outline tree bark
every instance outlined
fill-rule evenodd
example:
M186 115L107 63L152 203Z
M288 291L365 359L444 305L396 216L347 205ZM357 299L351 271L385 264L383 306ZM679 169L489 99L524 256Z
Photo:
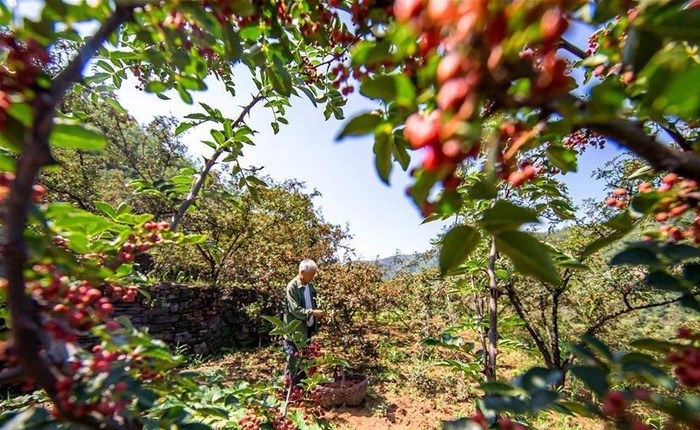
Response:
M496 379L496 370L498 350L497 348L498 334L497 326L498 322L498 310L497 306L498 292L498 287L495 272L495 265L498 254L495 239L492 240L487 271L489 282L489 318L488 349L485 364L486 375L488 380L492 381Z

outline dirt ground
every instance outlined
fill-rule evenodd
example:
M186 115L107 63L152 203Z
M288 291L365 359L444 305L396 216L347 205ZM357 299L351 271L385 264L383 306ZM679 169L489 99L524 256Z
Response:
M395 429L428 430L441 429L443 421L469 416L474 412L475 400L480 393L473 377L458 374L453 370L435 365L435 360L420 352L415 339L393 333L391 347L381 353L382 358L377 360L374 367L364 373L370 376L366 400L359 407L336 407L327 411L326 417L339 430L366 429L372 430ZM219 358L204 361L191 369L198 371L216 370L232 383L244 380L251 382L266 381L271 382L282 376L284 369L284 354L280 348L268 347L245 352L232 352ZM533 424L536 428L564 430L585 430L602 428L601 423L587 418L564 416L560 414L544 414ZM508 380L532 365L532 358L523 351L517 349L509 351L504 351L500 367L500 377ZM338 351L329 351L337 355Z
M384 429L441 429L441 421L456 417L461 408L454 405L446 406L440 396L429 399L425 398L401 383L387 382L372 382L371 379L367 397L361 405L356 407L345 406L332 408L327 411L326 418L336 426L338 430L363 429L379 430ZM193 369L199 371L218 370L223 372L226 380L235 381L245 380L254 381L268 380L282 374L283 370L283 354L272 347L250 352L236 352L215 360L208 361ZM467 409L472 406L466 402L463 407Z

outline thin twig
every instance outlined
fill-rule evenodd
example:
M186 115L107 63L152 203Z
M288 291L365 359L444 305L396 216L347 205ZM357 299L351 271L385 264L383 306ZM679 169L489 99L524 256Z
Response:
M580 59L584 59L588 57L585 51L575 45L564 38L560 38L559 46L563 49L571 53Z

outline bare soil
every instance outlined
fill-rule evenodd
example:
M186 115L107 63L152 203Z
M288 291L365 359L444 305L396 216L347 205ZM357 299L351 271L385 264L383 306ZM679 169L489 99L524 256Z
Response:
M393 337L399 347L393 346L389 352L385 351L374 368L361 372L369 376L368 393L363 403L356 407L341 406L328 409L326 417L339 430L362 429L378 430L387 429L406 429L429 430L442 428L442 421L471 415L474 411L475 397L478 391L473 378L459 374L447 368L436 366L424 352L418 352L417 342L405 335ZM217 359L207 361L192 369L197 371L216 370L223 373L225 380L233 383L243 380L251 382L279 380L284 372L284 354L280 348L268 347L252 351L231 353ZM521 350L504 352L499 363L500 377L510 379L532 365L532 357ZM537 428L542 428L578 430L601 428L601 423L579 417L545 416L537 424ZM337 355L339 351L331 351Z
M442 421L464 415L473 406L469 400L461 403L446 402L446 393L441 393L434 389L434 395L428 398L419 391L425 387L419 387L411 383L412 376L399 373L394 380L382 380L370 375L367 397L362 404L356 407L341 406L328 409L325 417L340 430L349 429L440 429ZM271 381L281 376L284 370L284 355L281 349L271 347L245 352L235 352L214 360L209 360L193 369L199 371L218 371L223 373L225 381L235 382L246 380L251 382L262 381ZM425 385L433 387L435 375L427 374L424 380ZM355 382L346 380L346 384Z

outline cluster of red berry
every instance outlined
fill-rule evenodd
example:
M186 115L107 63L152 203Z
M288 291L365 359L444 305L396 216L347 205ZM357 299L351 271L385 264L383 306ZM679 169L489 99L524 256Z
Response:
M71 376L61 376L56 383L56 396L59 400L57 409L52 411L53 415L57 417L67 414L79 418L89 413L96 412L105 416L113 416L123 410L131 401L127 394L128 384L123 381L116 381L106 388L92 394L91 399L78 401L75 396L76 391L86 394L91 390L86 387L79 387L85 382L94 381L94 375L98 373L108 373L112 371L116 363L122 363L130 361L129 356L122 351L105 351L103 345L97 345L92 348L92 357L84 360L78 359L69 362Z
M652 428L642 422L629 411L630 400L643 400L648 399L650 393L646 390L634 390L629 397L625 393L618 391L610 391L604 395L601 411L608 417L616 421L621 421L625 423L627 428L634 430L649 430Z
M51 309L52 315L44 320L44 329L51 333L57 339L71 342L77 340L76 331L87 331L98 322L106 319L112 311L113 307L108 298L104 297L101 291L94 286L88 281L73 281L56 266L52 264L35 264L32 268L32 274L34 278L27 281L27 287L37 302L45 309ZM2 284L3 288L7 284L6 280Z
M659 227L661 234L673 241L690 240L694 243L700 243L700 211L698 194L700 190L696 181L680 178L676 173L671 173L664 176L659 187L655 189L652 184L645 182L639 185L639 192L648 193L655 191L661 195L661 200L656 208L655 220L662 223L669 223L674 219L679 221L682 216L690 211L695 210L695 215L693 219L693 223L689 225L679 222L675 225L665 224Z
M599 134L586 129L580 129L570 133L564 140L562 145L568 148L574 149L580 153L582 153L589 147L600 149L605 148L605 138Z
M10 191L11 186L15 179L15 174L11 172L0 172L0 203L2 203L9 197ZM34 184L33 187L33 192L32 199L35 203L39 201L46 195L46 190L44 186L40 184Z
M0 52L4 53L4 60L0 67L0 130L4 128L7 118L7 111L11 104L11 94L22 94L26 89L35 86L37 79L42 72L42 65L49 62L50 58L46 50L33 39L26 40L21 42L12 34L0 32Z
M321 357L323 355L320 344L319 344L315 342L310 344L307 348L302 349L302 355L301 353L302 358L307 359L312 359L317 357Z
M495 428L502 430L526 430L525 426L519 423L514 422L510 417L506 416L502 416L498 418L496 423L497 427ZM481 412L477 410L470 418L470 420L479 425L484 429L490 428L487 420Z
M629 202L629 194L627 190L623 188L617 188L612 192L612 196L605 200L605 205L612 207L621 208L626 207Z
M507 58L504 43L512 30L508 24L512 16L523 14L523 8L528 9L527 18L532 23L539 23L540 37L532 43L538 50L521 53L516 61L528 60L532 63L534 74L531 78L532 98L538 100L559 95L570 88L566 62L556 55L557 41L569 25L556 1L541 4L534 8L519 0L504 8L492 8L488 1L480 0L462 2L413 0L397 0L394 5L394 15L397 21L405 24L418 34L419 50L423 56L441 55L436 74L437 88L437 108L428 113L415 113L406 120L404 134L413 148L424 148L425 153L422 166L424 170L438 173L447 191L459 184L454 175L457 168L464 159L478 156L482 142L470 135L469 121L478 110L481 102L506 91L510 79L508 62L515 60ZM517 186L535 177L536 169L526 162L511 178L512 168L506 162L515 155L502 156L500 176ZM502 151L506 152L508 147L520 147L523 143L517 140L529 138L534 134L520 129L502 136Z
M700 332L695 332L682 328L678 330L678 337L690 341L686 347L679 351L668 354L667 360L675 365L674 373L676 374L682 384L688 387L693 388L700 386Z
M292 420L282 415L281 410L277 407L264 411L256 407L248 406L246 413L238 422L242 429L243 430L256 430L260 428L262 424L270 423L274 430L296 430L297 426L292 421ZM270 413L274 416L270 417Z
M108 392L101 393L101 398L90 402L77 402L74 395L78 382L64 376L56 382L56 397L59 399L58 408L52 410L52 414L57 418L62 415L69 414L74 417L80 418L92 412L96 412L104 416L114 416L126 407L130 401L122 396L128 387L125 382L118 382L113 385Z

